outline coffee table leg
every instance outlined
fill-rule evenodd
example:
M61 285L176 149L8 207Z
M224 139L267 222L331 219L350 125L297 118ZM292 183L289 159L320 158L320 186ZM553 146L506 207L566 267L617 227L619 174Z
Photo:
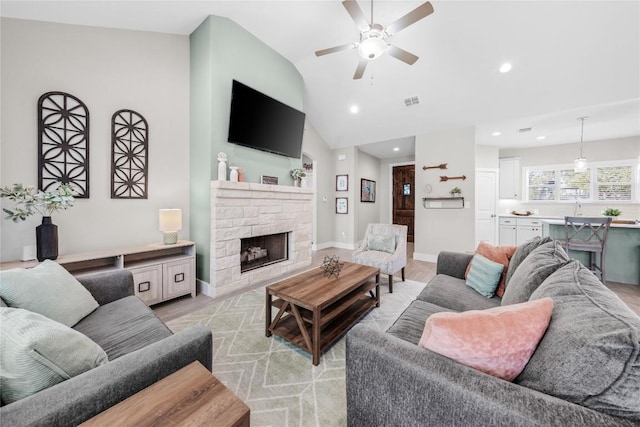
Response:
M312 343L312 362L315 367L319 364L320 354L320 309L316 308L313 311L312 336L313 334Z
M376 307L380 307L380 275L379 272L376 276Z
M266 290L266 296L265 319L265 336L269 338L272 334L270 330L271 319L272 301L272 296L269 291L270 290Z

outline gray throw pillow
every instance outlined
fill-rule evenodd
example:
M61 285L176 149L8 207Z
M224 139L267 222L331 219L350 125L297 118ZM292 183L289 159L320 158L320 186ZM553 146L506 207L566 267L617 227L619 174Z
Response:
M12 308L0 308L0 392L3 403L11 403L75 376L107 362L107 356L103 349L87 337L68 327L39 314L22 309Z
M507 305L525 302L529 300L531 295L546 278L569 261L570 259L562 247L560 241L550 241L541 245L534 250L524 259L511 278L511 280L506 288L502 298L501 305Z
M88 290L65 269L54 261L46 260L35 268L29 269L18 268L0 272L0 296L10 307L26 309L43 315L67 326L71 327L98 307L99 305Z
M372 250L390 253L394 253L396 248L395 235L391 234L373 234L368 237L367 246L367 250Z
M531 252L540 246L553 240L548 236L543 238L537 237L518 246L515 252L509 261L508 269L505 278L505 287L507 286L511 278L518 267Z
M585 267L578 261L572 261L548 277L531 296L531 300L549 297L554 300L552 318L546 333L523 371L514 381L521 385L608 414L640 422L640 317L635 314L610 290L606 287Z

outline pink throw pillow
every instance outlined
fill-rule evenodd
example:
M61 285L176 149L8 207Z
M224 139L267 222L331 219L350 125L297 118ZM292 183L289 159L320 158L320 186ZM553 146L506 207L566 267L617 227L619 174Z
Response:
M498 286L495 292L497 296L502 297L504 293L506 275L508 268L509 262L517 249L517 246L495 246L482 240L478 245L475 254L479 254L490 260L503 265L504 267ZM465 272L465 279L467 279L470 270L471 262L470 262Z
M420 346L450 358L488 374L510 381L516 378L524 368L537 347L549 324L553 307L553 301L550 297L523 303L497 307L485 310L473 310L459 313L443 312L433 314L426 320L423 334L419 342Z

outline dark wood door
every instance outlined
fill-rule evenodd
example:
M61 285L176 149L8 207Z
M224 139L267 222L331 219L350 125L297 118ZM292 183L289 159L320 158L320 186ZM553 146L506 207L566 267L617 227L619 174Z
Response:
M408 229L407 239L410 243L414 241L414 224L415 178L415 165L405 165L403 166L397 166L393 167L393 223L401 225L407 225Z

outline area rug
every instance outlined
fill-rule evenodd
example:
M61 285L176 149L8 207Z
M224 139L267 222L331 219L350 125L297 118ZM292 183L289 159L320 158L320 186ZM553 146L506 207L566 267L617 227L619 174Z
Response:
M263 287L234 297L217 302L208 307L168 322L169 326L175 333L195 324L203 324L212 330L214 350L213 373L219 379L251 408L251 426L315 426L346 426L345 365L345 340L344 336L322 355L319 366L313 366L309 354L276 336L265 337L265 291ZM389 294L385 278L381 287L381 306L372 311L359 322L383 331L388 328L424 287L424 283L409 281L394 283L394 294Z

